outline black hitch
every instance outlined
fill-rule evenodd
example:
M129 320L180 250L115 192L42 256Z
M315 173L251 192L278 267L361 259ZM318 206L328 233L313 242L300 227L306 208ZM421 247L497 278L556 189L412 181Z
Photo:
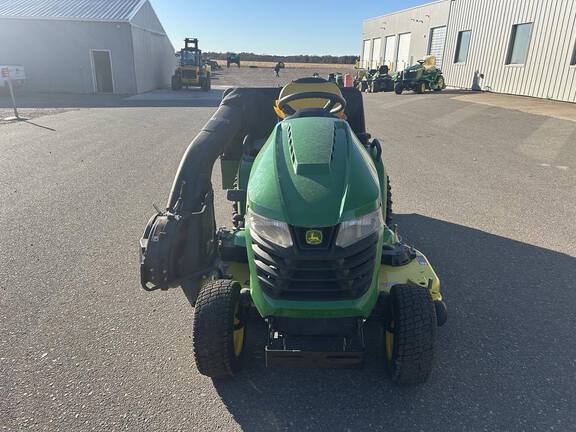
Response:
M314 368L351 368L360 366L363 362L365 350L363 327L363 320L358 318L310 319L276 318L268 318L269 328L268 341L265 351L267 367Z

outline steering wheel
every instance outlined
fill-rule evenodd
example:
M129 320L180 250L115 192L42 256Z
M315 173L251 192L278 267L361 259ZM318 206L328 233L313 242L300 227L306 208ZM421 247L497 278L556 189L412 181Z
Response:
M286 95L278 101L278 108L287 115L293 115L297 111L288 104L297 100L310 99L326 99L328 100L322 109L328 114L334 115L345 110L346 105L346 101L342 96L329 92L323 92L319 91L315 92L309 91L311 92L302 92Z

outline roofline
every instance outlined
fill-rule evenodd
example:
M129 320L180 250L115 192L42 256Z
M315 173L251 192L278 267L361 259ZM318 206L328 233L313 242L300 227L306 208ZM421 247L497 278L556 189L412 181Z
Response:
M143 6L149 0L141 0L139 3L129 15L128 17L128 21L131 21L140 10Z
M447 3L451 1L452 0L436 0L431 2L430 2L420 5L397 11L367 19L364 20L363 23L374 20L402 13L413 10L432 5L442 3Z
M15 16L17 15L6 16L0 15L0 19L11 19L34 20L51 20L72 21L87 22L91 22L124 23L130 23L135 16L148 1L149 0L141 0L128 16L126 19L104 19L92 18L70 17L55 17L33 16Z
M61 21L66 21L87 22L110 23L121 23L130 24L130 20L122 20L86 18L74 17L44 17L40 16L36 17L26 16L4 16L0 15L0 20L4 19L29 20L38 20Z

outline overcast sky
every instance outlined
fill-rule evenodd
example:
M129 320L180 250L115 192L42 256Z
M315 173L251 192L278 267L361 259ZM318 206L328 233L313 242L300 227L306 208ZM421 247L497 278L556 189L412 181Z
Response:
M258 0L150 0L156 11L176 49L180 48L185 37L199 37L202 51L240 51L282 55L299 54L338 55L358 55L361 48L362 20L429 2L425 0L363 0L355 1L329 0L292 0L288 1Z

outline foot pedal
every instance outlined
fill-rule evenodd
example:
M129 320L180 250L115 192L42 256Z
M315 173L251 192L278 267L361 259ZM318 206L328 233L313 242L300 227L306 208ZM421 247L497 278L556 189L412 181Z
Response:
M242 202L246 201L247 193L247 191L242 189L228 189L227 192L227 198L229 201L236 202Z

